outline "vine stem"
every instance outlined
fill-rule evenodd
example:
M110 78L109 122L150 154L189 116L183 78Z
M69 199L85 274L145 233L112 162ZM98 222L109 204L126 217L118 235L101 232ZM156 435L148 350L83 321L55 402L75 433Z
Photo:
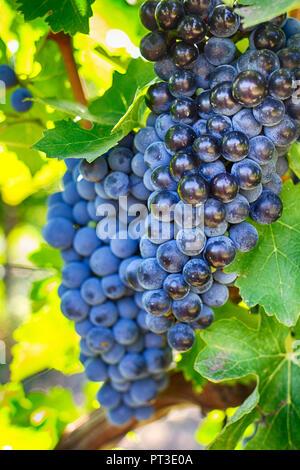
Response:
M141 426L157 420L167 415L171 409L176 409L189 406L200 406L203 414L205 414L215 409L220 409L224 410L230 407L240 406L253 390L253 385L246 386L239 383L231 386L227 385L220 385L213 383L207 383L199 394L194 391L191 382L186 382L182 373L173 373L170 377L170 384L166 390L159 395L154 405L155 409L154 417L150 421L141 423L133 419L132 421L124 426L118 427L114 426L108 422L104 410L100 408L89 415L85 415L75 422L69 425L57 446L56 450L98 450L113 449L126 436L127 432L134 430Z
M54 40L57 44L60 50L66 69L72 88L75 100L79 103L85 106L87 105L87 101L81 80L79 75L77 66L74 57L73 50L72 41L70 36L62 32L57 33L49 32L48 39Z

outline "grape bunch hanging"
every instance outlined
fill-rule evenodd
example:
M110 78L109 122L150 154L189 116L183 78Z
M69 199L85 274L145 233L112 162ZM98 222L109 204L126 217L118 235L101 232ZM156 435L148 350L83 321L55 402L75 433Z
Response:
M145 185L152 193L149 199L150 214L146 235L157 247L141 265L139 275L140 284L148 291L144 296L144 307L153 317L163 318L171 310L175 323L168 332L168 342L173 349L184 352L194 344L194 329L207 327L213 320L212 308L225 304L229 295L227 286L234 282L236 276L222 271L234 261L237 251L246 252L252 250L258 242L258 233L250 219L260 224L272 224L282 215L282 203L279 196L282 189L281 175L286 170L286 160L284 156L300 135L300 105L293 99L300 75L300 36L299 22L284 15L249 30L243 29L238 11L218 1L198 0L163 0L159 2L150 0L142 5L140 14L143 25L151 31L141 40L141 52L144 58L154 62L155 72L162 81L150 86L145 101L152 112L148 120L148 126L138 132L135 141L136 149L144 155L144 160L149 167L144 176ZM157 233L167 233L163 226L171 220L174 224L168 236L157 237ZM161 226L155 231L151 230L155 218L159 219ZM246 42L249 46L243 54L237 48ZM204 230L201 224L201 210L203 210ZM158 277L158 266L162 269Z
M218 1L200 0L149 0L141 6L141 21L151 32L141 41L141 52L145 59L155 62L155 72L161 81L151 86L146 96L146 102L151 111L146 126L135 135L129 135L114 148L91 163L84 160L68 159L63 191L49 197L48 221L43 234L49 244L60 250L65 263L59 293L63 315L75 322L76 331L81 337L81 360L89 380L105 383L98 392L98 401L108 412L108 418L114 425L124 425L134 418L141 420L149 419L153 413L153 400L168 384L167 372L172 362L172 350L182 352L189 350L194 344L196 330L209 327L214 317L213 308L225 304L229 295L228 286L235 284L236 274L223 272L234 260L237 251L250 251L258 243L258 233L251 220L259 224L274 223L282 214L282 204L279 196L282 188L281 178L287 170L286 154L291 144L300 137L300 105L293 100L300 69L300 22L283 16L249 30L245 30L236 11ZM133 208L147 203L147 210L136 225ZM249 48L242 54L238 48L242 40L249 41Z

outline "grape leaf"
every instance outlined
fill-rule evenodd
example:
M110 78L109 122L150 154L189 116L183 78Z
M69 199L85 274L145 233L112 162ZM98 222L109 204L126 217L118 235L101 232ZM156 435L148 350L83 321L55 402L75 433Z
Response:
M194 369L194 364L197 356L199 352L203 348L205 344L202 340L199 334L196 334L195 342L192 349L189 351L180 355L180 360L177 364L177 370L182 371L186 381L192 381L194 386L199 387L203 387L207 381Z
M45 269L52 269L58 271L62 269L63 261L58 250L50 246L45 243L42 243L39 249L31 253L27 258L38 267Z
M259 234L259 241L255 249L247 253L238 253L234 262L226 271L236 271L239 275L236 283L246 304L251 307L259 304L264 307L267 314L276 316L278 320L288 326L295 325L299 316L300 308L300 292L299 288L300 282L300 228L299 211L300 185L294 185L290 180L285 183L281 196L284 208L282 217L276 223L266 226L255 224Z
M269 0L243 0L238 3L249 5L235 10L235 11L243 17L243 23L246 28L271 20L275 17L294 9L297 9L300 5L300 1L290 0L277 0L276 2L272 2Z
M52 158L57 158L62 159L70 157L75 158L85 158L90 162L102 155L115 145L122 137L120 132L112 135L109 128L102 128L95 126L90 130L84 129L71 120L63 120L55 123L55 128L45 131L44 136L41 140L34 145L34 148L46 153L47 157Z
M52 31L56 33L63 30L66 33L73 35L78 32L88 34L89 32L89 19L93 13L91 6L95 0L71 0L67 2L58 0L45 0L42 2L39 0L17 0L18 6L19 4L18 10L22 12L26 21L30 21L37 18L46 16L45 20L49 25L51 27Z
M132 110L139 109L141 104L139 98L153 82L155 75L152 64L140 59L130 61L126 74L122 74L118 72L114 72L112 87L101 97L92 102L89 107L89 112L103 120L103 124L114 126L118 129L123 127L117 123L122 119L123 123L128 113L132 113ZM140 124L138 113L133 122L123 133L125 137L133 128Z
M260 415L261 419L256 436L249 442L248 447L266 450L293 449L300 449L300 397L298 392L300 385L300 351L294 346L298 344L291 335L291 330L279 322L273 317L266 316L261 308L261 321L259 327L255 329L249 327L235 318L217 321L208 329L203 331L201 335L206 345L197 358L195 365L196 370L203 376L210 380L217 382L253 375L257 378L257 387L253 393L236 412L211 447L215 449L234 449L247 426Z
M288 153L288 157L289 165L292 170L297 176L298 177L300 177L300 144L298 143L294 143L290 149Z

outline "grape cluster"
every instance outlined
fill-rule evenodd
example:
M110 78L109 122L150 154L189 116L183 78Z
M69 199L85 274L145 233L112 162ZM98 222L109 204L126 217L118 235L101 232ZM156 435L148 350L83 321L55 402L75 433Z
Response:
M17 87L13 92L10 99L12 108L16 111L22 113L30 110L33 105L33 101L31 101L32 95L30 91L23 87ZM16 74L13 68L3 63L0 67L0 80L7 90L14 87L18 86L19 82Z
M142 289L134 290L134 266L141 258L139 254L139 240L129 233L137 227L131 227L132 217L127 220L122 212L122 196L126 196L127 206L140 205L151 193L146 189L141 176L145 164L139 154L134 155L132 149L133 137L129 136L106 155L100 157L92 163L82 160L70 159L66 161L68 169L63 178L64 190L49 196L47 222L43 232L44 238L52 246L60 250L65 263L62 272L62 282L58 291L61 301L61 310L66 317L75 322L75 328L80 337L80 358L89 381L104 382L97 396L100 405L108 411L108 418L115 425L123 425L134 417L139 420L149 419L153 413L153 401L159 391L167 387L168 379L166 372L172 362L172 355L165 336L158 328L156 334L149 330L146 312L141 301Z
M161 324L164 332L168 332L169 345L175 350L186 351L194 344L194 329L201 329L210 325L214 316L212 308L223 305L229 297L228 286L235 282L236 274L225 274L223 270L233 262L237 251L246 252L252 250L258 242L258 233L247 217L260 224L272 224L282 215L282 203L279 196L282 189L281 176L288 170L285 155L300 134L300 105L293 98L300 75L300 22L283 15L249 30L244 29L236 10L217 0L151 0L143 3L140 12L141 21L151 32L142 39L140 47L143 58L154 62L155 72L162 81L149 87L146 97L146 104L151 110L146 127L140 130L135 137L135 147L143 156L148 168L144 175L144 184L151 192L148 202L149 214L146 224L146 233L140 248L145 260L140 263L137 272L138 283L144 289L143 304L151 319L149 326ZM238 52L240 39L248 40L249 46L245 53Z

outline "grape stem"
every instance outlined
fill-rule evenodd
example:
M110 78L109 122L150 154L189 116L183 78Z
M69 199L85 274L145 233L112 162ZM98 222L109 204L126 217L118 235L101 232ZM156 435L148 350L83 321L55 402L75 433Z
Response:
M224 410L230 407L240 406L253 390L253 385L246 386L238 383L232 386L215 384L210 382L205 385L200 393L195 392L191 382L186 382L182 373L175 372L170 377L170 384L166 390L160 394L155 404L155 414L151 421L141 423L135 420L121 427L114 426L107 421L104 410L100 409L96 410L89 415L83 416L73 423L69 425L57 446L56 450L102 450L114 448L125 437L128 432L146 424L157 420L167 415L170 410L190 406L200 406L203 414L216 409Z
M57 44L60 50L65 66L72 88L75 100L79 103L85 106L87 105L87 101L83 87L83 85L79 75L76 63L74 57L73 50L72 41L70 36L61 32L57 33L49 32L48 39L54 40Z

